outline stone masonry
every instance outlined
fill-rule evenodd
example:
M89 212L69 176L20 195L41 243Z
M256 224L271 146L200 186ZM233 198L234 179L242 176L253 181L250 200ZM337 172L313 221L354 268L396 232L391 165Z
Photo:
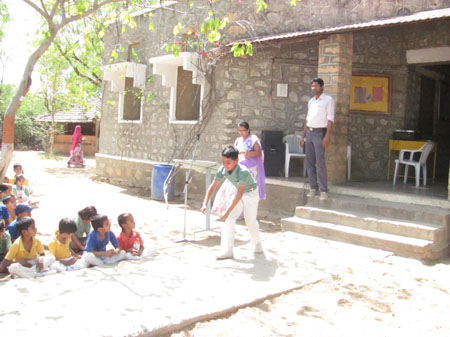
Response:
M229 54L224 55L209 67L208 79L212 84L214 98L212 109L201 124L202 133L197 154L198 159L219 161L221 149L237 137L236 124L244 120L250 123L253 132L260 137L263 130L282 130L285 134L300 133L304 125L310 93L310 80L319 74L326 82L326 92L335 96L337 116L327 157L330 181L341 182L345 177L346 144L352 145L352 177L359 179L381 179L386 176L388 139L392 136L392 131L399 128L414 128L417 121L417 78L412 67L407 66L405 56L406 50L410 49L449 45L448 22L431 22L398 27L382 28L330 36L280 40L265 44L254 44L254 57L236 59ZM125 47L115 62L126 61L128 45L141 42L140 55L141 63L147 64L145 95L152 98L143 102L142 122L125 123L118 120L118 93L111 92L109 83L104 83L103 112L101 123L100 152L97 158L97 174L125 180L133 185L149 187L152 167L155 163L166 163L175 158L190 158L199 125L169 123L168 112L170 90L162 85L160 76L153 74L148 59L166 53L161 46L172 37L172 28L185 18L181 11L155 11L154 20L158 19L153 33L148 32L149 16L137 17L137 28L121 33L120 27L111 26L105 37L105 64L109 62L109 54L119 45ZM282 1L268 1L269 11L257 16L252 8L243 9L237 2L220 2L218 13L234 15L236 20L247 20L253 28L252 34L261 35L329 26L396 15L402 8L398 2L326 1L314 4L304 0L292 8ZM391 76L391 110L389 114L366 114L348 111L350 73L383 74ZM450 1L435 1L432 6L412 0L403 2L403 6L412 12L449 6ZM229 42L246 35L250 31L235 29L231 26L225 35ZM288 84L288 97L277 97L276 92L278 83ZM200 13L196 17L200 21L205 13ZM197 192L204 193L202 185Z
M319 53L318 76L324 80L326 93L332 96L335 102L335 120L332 131L332 137L329 147L326 152L326 158L328 178L330 183L340 183L345 182L346 178L348 131L348 119L352 68L353 48L353 33L331 35L319 41Z

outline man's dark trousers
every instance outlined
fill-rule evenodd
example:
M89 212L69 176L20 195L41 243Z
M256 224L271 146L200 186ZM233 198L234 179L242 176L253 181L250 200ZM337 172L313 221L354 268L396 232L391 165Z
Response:
M323 139L326 132L326 127L322 130L317 130L311 131L308 127L307 129L306 138L305 142L306 158L306 164L307 172L310 184L310 188L313 190L320 190L320 192L328 192L327 183L327 174L325 160L325 150L322 144Z

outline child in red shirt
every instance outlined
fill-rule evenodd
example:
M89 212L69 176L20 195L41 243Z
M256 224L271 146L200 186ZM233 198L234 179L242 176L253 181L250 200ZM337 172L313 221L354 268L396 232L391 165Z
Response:
M126 251L126 258L130 260L137 259L150 256L154 254L154 249L150 249L144 248L144 244L142 239L140 235L135 229L135 222L132 214L128 213L123 213L118 216L118 221L119 225L122 229L121 233L117 237L120 249Z

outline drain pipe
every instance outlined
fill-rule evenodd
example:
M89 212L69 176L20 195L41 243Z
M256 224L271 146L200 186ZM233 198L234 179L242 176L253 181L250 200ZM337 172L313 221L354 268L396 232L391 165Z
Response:
M347 180L351 180L351 144L347 145Z

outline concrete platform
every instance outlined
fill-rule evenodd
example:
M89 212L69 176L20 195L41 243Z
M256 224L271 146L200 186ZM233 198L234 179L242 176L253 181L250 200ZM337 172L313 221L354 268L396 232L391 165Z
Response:
M197 321L219 317L243 307L329 277L343 269L355 268L391 255L384 251L349 245L287 232L273 234L263 233L265 255L254 255L249 244L238 240L234 260L216 261L214 257L218 250L219 236L205 236L194 243L183 244L162 250L153 258L140 261L123 261L114 266L98 267L52 275L32 280L16 279L0 284L1 303L0 308L0 323L2 335L18 337L31 335L96 337L103 336L158 336L187 326ZM242 226L238 226L238 232L246 229Z
M368 196L360 197L344 194L337 194L332 192L327 200L321 200L317 197L307 198L306 205L297 207L294 217L282 219L282 230L317 236L323 238L392 251L400 256L431 260L447 256L450 252L449 243L450 210L440 207L418 204L409 204L378 199Z
M0 324L4 336L27 336L34 335L59 336L125 336L156 335L186 326L201 319L216 317L241 307L316 281L327 276L325 272L311 268L306 268L293 258L302 252L292 234L280 233L263 238L267 255L254 255L250 246L244 242L236 250L234 260L216 261L214 256L218 251L219 236L209 237L192 244L184 244L160 251L156 257L140 261L123 261L115 265L62 273L31 280L15 279L0 284L1 303Z

